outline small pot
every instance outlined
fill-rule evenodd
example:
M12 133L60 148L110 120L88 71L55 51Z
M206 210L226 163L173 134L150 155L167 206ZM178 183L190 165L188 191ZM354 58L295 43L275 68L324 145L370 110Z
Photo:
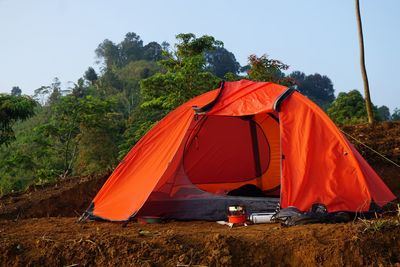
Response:
M237 224L241 224L246 222L246 215L229 215L228 218L228 222L230 223Z

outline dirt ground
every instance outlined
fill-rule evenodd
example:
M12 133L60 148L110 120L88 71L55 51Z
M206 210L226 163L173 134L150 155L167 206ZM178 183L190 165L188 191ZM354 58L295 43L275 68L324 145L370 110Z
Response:
M79 216L89 205L91 201L106 180L109 175L103 176L72 177L56 182L58 183L41 186L32 186L24 192L20 192L7 195L0 198L0 219L11 219L30 218L53 217L70 217Z
M379 220L367 221L358 220L348 224L318 224L286 228L276 224L266 224L231 228L212 222L170 222L163 224L144 225L139 223L129 223L125 228L122 224L98 222L77 223L77 218L86 208L108 176L95 177L71 177L55 184L30 188L25 192L11 194L0 198L0 266L167 266L400 266L400 221L396 215ZM342 128L345 132L383 154L393 161L400 162L400 123L382 123L372 127L364 125ZM352 141L396 195L400 196L400 169L373 154L363 146Z
M358 150L382 178L392 191L398 196L400 196L400 168L394 165L350 137L352 137L356 139L399 165L400 163L400 122L384 122L371 126L367 125L347 126L341 128L346 133L352 136L347 138L356 146Z
M400 265L400 226L388 226L381 230L362 232L365 228L363 222L331 225L319 224L286 228L275 224L254 225L246 227L231 228L212 222L171 222L164 224L145 225L138 223L131 223L124 227L120 224L99 222L77 223L75 218L40 218L35 219L12 221L0 221L0 261L5 266L150 266L273 266L375 266Z

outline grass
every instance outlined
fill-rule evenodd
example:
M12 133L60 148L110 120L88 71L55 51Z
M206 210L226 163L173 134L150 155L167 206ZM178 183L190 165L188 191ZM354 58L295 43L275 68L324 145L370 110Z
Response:
M361 232L363 233L370 232L374 233L383 231L388 229L392 229L398 227L400 227L400 204L397 204L396 214L394 217L388 218L378 218L377 214L375 219L370 220L364 219L359 219L362 223Z

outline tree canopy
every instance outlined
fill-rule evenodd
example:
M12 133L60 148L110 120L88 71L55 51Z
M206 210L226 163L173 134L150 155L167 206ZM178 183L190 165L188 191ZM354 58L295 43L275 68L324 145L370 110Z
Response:
M34 110L36 103L33 99L27 96L21 96L4 94L0 94L0 145L6 144L14 139L14 131L12 127L17 121L21 120L25 120L30 117L34 114Z
M344 92L339 93L336 99L328 109L327 111L329 115L333 121L339 124L355 124L364 123L368 122L368 117L363 97L358 90L352 90L348 93ZM380 119L375 111L376 119L380 120ZM375 110L378 109L374 106Z
M206 65L206 69L212 73L219 78L222 79L224 78L226 74L231 73L235 75L239 74L241 66L237 61L233 53L229 51L223 47L218 47L213 50L205 51Z
M100 64L101 61L104 69L109 71L115 68L123 67L129 63L129 62L141 60L157 61L161 59L163 50L161 45L156 42L151 42L145 45L144 46L140 36L133 32L128 32L125 36L124 40L117 44L116 44L108 39L106 39L99 45L95 51L95 52Z
M391 116L389 108L386 106L384 105L377 108L378 115L380 119L384 121L388 121L391 120Z
M317 73L309 75L306 75L302 72L298 71L294 71L288 76L293 79L295 84L297 85L297 90L308 97L317 104L321 107L326 110L329 106L335 99L333 83L326 75L321 75Z
M13 88L12 86L11 95L14 96L21 96L22 92L22 91L18 86L14 86Z
M166 54L166 58L160 62L162 66L166 71L163 73L158 73L148 78L141 81L141 92L143 99L142 108L158 108L163 109L167 112L180 105L192 98L212 88L217 87L219 80L216 76L207 70L206 65L206 60L203 53L222 47L223 43L209 36L203 36L198 38L193 34L181 34L176 36L178 42L176 45L177 51Z
M395 121L400 121L400 110L399 108L395 108L393 114L391 115L391 119Z
M289 66L280 61L275 59L271 59L265 54L259 57L255 55L250 55L248 59L247 78L251 80L258 81L267 81L289 86L292 84L290 79L286 77L283 71L288 70Z

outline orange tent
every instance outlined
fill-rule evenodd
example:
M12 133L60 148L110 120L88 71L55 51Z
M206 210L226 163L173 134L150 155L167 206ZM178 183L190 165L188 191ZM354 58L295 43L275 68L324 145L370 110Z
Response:
M244 203L248 209L255 211L271 209L279 202L282 209L292 205L305 212L315 203L325 204L329 212L344 211L368 211L373 203L381 206L396 198L380 178L323 111L309 99L293 89L271 83L242 80L237 82L223 82L220 88L194 98L170 113L149 131L132 149L118 166L97 194L87 211L89 218L116 221L126 221L138 215L151 215L182 219L216 219L225 216L226 205L234 203ZM227 192L248 184L254 185L264 192L265 198L226 196Z

